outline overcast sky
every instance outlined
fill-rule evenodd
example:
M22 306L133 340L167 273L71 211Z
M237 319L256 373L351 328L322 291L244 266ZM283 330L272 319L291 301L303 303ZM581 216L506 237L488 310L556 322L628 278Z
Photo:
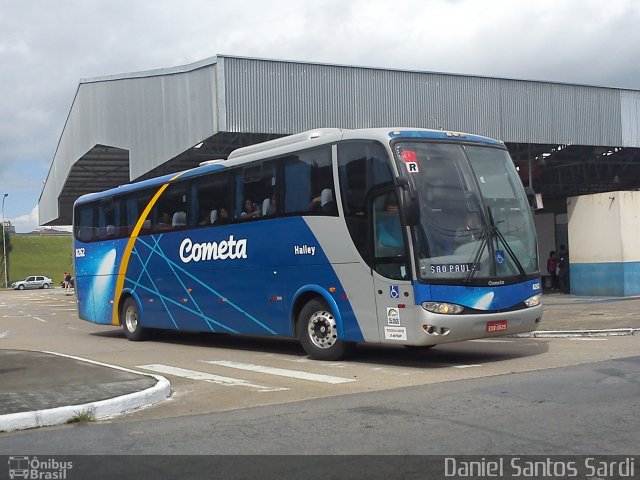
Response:
M18 232L29 232L37 226L37 203L80 79L187 64L219 54L279 59L541 80L640 89L640 0L397 0L393 2L378 0L243 0L237 1L197 0L0 0L0 196L7 192L4 215L14 223Z

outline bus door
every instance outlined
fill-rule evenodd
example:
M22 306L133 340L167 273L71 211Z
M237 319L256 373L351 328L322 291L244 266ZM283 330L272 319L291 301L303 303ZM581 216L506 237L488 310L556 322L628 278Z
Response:
M376 192L369 201L370 210L372 249L372 262L373 278L380 339L384 342L395 341L402 342L407 341L409 326L413 324L414 305L414 297L411 279L408 249L404 228L402 227L396 194L391 188Z

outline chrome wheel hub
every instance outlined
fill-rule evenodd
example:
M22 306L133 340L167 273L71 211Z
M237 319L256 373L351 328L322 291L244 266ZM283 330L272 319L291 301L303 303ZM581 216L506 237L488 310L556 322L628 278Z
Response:
M330 348L337 341L338 335L335 317L330 312L324 311L317 311L310 317L308 324L308 334L309 338L315 346L324 349Z
M138 323L138 318L137 313L135 309L131 307L128 307L125 313L125 319L126 327L128 331L133 332L136 330Z

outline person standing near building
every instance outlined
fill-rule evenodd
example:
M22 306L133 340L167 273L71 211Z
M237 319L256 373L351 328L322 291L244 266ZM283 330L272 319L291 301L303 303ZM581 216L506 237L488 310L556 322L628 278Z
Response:
M551 279L550 290L554 291L558 290L558 276L559 260L557 256L555 251L551 251L548 258L547 263L547 271Z
M564 293L570 293L569 274L569 252L564 244L561 244L558 253L558 257L559 261L558 266L558 276L560 288Z

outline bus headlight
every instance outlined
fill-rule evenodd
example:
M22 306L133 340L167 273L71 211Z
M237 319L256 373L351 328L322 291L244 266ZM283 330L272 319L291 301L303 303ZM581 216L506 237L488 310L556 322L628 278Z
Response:
M426 310L433 313L446 314L460 314L464 310L463 306L455 304L440 302L423 302L422 307Z
M538 306L541 302L541 294L537 294L525 300L524 302L527 307L531 307Z

